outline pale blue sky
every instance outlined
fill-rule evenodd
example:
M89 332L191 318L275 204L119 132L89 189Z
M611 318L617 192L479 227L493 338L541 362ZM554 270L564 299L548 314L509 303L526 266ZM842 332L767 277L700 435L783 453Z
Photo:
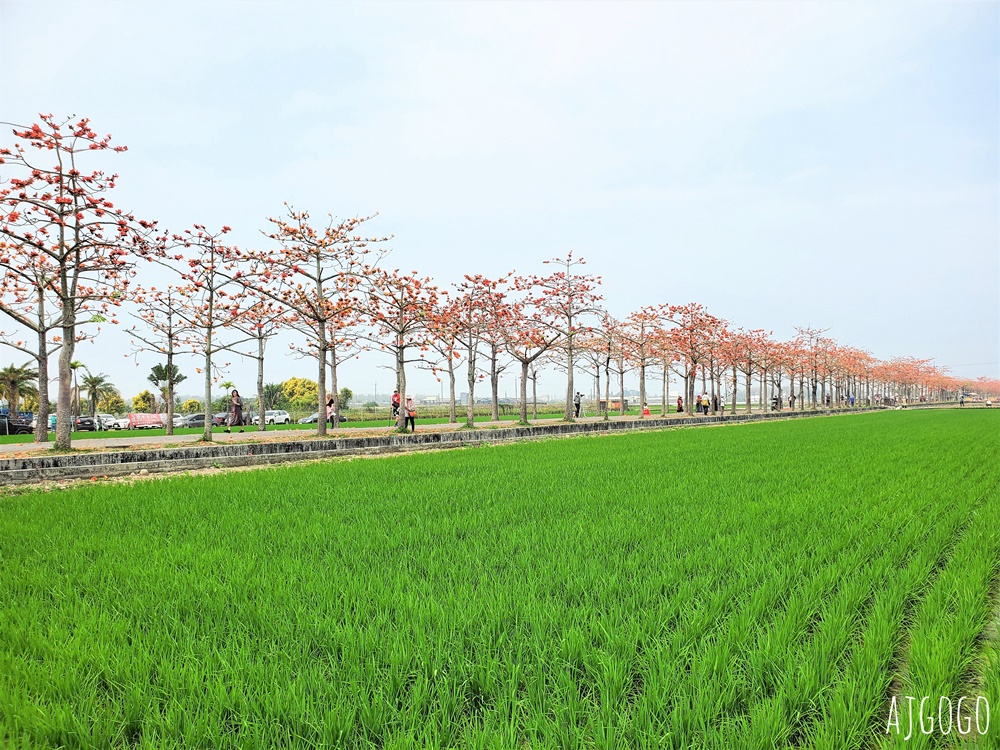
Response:
M393 234L391 264L452 282L467 272L542 271L541 261L572 249L605 279L606 306L618 316L647 303L697 301L736 324L790 338L797 324L828 328L832 336L884 358L900 355L932 357L958 374L1000 376L999 15L997 2L345 3L28 2L0 0L0 120L30 123L40 111L84 116L131 150L104 165L122 176L116 202L168 227L232 225L237 243L251 245L285 200L316 215L381 213L372 231ZM123 358L124 337L111 332L80 349L77 358L112 376L128 398L142 387L153 356L138 369ZM373 353L347 368L341 382L357 391L389 390L388 359ZM276 346L268 370L268 381L315 371ZM437 393L433 377L412 373L414 391ZM233 369L229 379L254 381L250 363ZM559 376L552 374L542 392L559 394Z

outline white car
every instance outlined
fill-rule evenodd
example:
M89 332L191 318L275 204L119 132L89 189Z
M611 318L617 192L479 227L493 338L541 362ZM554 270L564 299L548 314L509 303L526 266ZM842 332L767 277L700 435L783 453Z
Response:
M290 414L284 410L269 410L265 412L265 422L270 425L283 424L291 424L291 419Z
M114 429L114 425L117 420L112 414L97 414L95 420L97 428L102 431Z

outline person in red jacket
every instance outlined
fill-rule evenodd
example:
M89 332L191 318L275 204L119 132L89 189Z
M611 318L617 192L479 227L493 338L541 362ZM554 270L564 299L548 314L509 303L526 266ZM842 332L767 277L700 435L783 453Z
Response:
M394 421L398 421L398 416L401 403L401 397L397 388L393 393L391 399L391 413Z

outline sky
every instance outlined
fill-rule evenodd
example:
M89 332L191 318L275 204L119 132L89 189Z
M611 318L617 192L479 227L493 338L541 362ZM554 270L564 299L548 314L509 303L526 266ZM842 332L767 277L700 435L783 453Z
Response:
M319 218L379 214L367 224L372 235L393 235L383 265L427 274L446 288L466 274L543 273L543 261L572 252L603 278L604 305L618 317L647 304L699 302L731 324L791 339L797 326L828 329L828 336L881 358L924 357L960 376L1000 378L1000 2L404 2L121 2L0 0L0 121L30 125L39 113L83 117L129 149L124 155L101 154L100 169L120 174L115 203L176 232L195 223L233 226L232 241L248 248L268 243L261 233L286 202ZM142 389L156 356L126 359L130 339L120 330L106 330L77 349L76 359L109 376L128 399ZM340 384L360 393L392 390L391 360L370 352L341 369ZM290 336L271 343L266 381L315 376L315 366L287 355ZM235 358L226 377L254 392L255 364ZM440 392L435 376L409 369L409 389L420 395ZM541 394L565 394L564 375L551 371L540 380ZM20 361L12 350L0 350L0 364ZM515 395L513 372L499 390ZM196 382L193 359L181 368ZM4 125L0 145L14 140Z

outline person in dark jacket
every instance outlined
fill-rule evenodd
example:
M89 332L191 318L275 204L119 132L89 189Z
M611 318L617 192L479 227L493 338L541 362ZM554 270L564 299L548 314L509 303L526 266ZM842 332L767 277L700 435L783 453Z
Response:
M230 433L233 426L240 426L239 432L243 434L245 423L243 412L243 403L237 389L233 389L231 396L231 401L229 425L224 432Z

